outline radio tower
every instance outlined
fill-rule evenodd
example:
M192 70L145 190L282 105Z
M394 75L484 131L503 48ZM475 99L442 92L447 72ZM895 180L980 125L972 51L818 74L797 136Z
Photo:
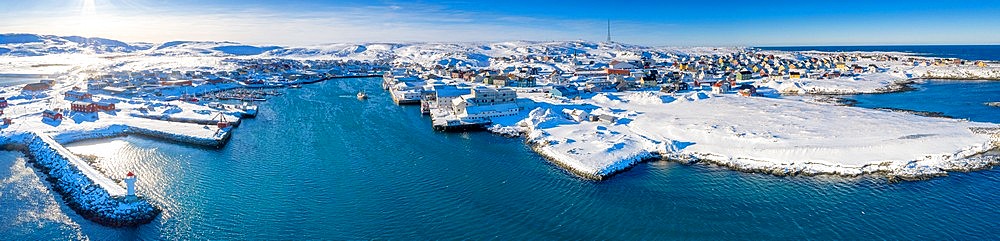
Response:
M607 41L608 43L612 43L611 34L611 30L610 19L608 19L607 26Z

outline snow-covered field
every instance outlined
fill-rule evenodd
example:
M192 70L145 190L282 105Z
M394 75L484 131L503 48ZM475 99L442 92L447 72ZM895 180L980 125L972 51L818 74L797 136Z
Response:
M626 168L643 159L661 157L704 160L742 170L788 175L832 174L850 176L878 173L894 176L916 177L940 175L953 166L975 161L967 158L997 147L1000 136L973 132L974 128L991 134L1000 131L1000 125L941 118L923 117L909 114L850 107L818 104L792 100L739 96L732 94L714 95L700 91L677 96L648 92L603 93L588 99L566 103L540 96L530 97L539 104L524 120L517 123L540 152L560 164L584 176L601 178ZM576 121L570 110L581 110L593 115L608 115L616 117L614 121Z

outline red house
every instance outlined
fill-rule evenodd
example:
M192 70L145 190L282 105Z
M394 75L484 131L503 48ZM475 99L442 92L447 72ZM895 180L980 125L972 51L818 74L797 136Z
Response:
M6 99L4 98L6 97L0 97L0 108L6 108L8 107L8 103Z
M114 103L106 102L103 101L94 103L93 104L97 110L106 111L114 111L116 108Z
M45 110L43 113L43 118L54 120L61 120L63 117L64 116L60 113L52 110Z
M49 84L43 83L30 83L25 85L22 89L24 91L40 91L49 89L51 87Z
M71 110L77 112L86 112L88 113L97 112L97 107L94 103L88 102L83 102L77 101L71 103Z
M3 125L11 125L12 123L12 119L10 118L3 118Z

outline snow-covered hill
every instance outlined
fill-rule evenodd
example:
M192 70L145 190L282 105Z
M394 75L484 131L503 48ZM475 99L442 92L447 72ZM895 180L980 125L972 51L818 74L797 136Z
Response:
M244 56L268 58L329 59L366 60L364 61L385 60L417 64L428 66L438 64L477 67L490 66L490 57L506 57L514 60L530 56L576 55L582 60L606 60L610 59L629 60L643 57L662 58L688 54L723 53L732 52L732 49L706 48L690 48L691 52L686 52L687 48L656 48L616 43L598 43L582 41L552 41L548 42L518 41L487 43L343 43L302 46L257 46L233 42L199 41L172 41L158 44L142 43L131 43L101 38L90 38L74 36L62 36L27 34L0 34L0 56L40 56L56 54L120 54L124 53L153 56L214 57L237 57Z
M28 34L0 34L0 55L27 56L38 56L52 54L77 53L102 54L107 53L130 53L150 49L153 44L143 43L127 43L115 40L100 38L92 38L76 36L60 36Z

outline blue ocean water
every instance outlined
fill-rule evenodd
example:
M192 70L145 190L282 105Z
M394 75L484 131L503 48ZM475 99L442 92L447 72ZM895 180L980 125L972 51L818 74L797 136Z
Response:
M37 82L43 79L45 79L43 75L29 74L6 74L0 73L0 87L5 87L9 86L20 85Z
M848 98L857 100L856 106L871 108L892 108L933 112L940 112L945 115L974 121L1000 123L1000 107L985 105L989 102L1000 102L1000 81L966 80L962 81L950 80L927 80L926 83L914 85L915 90L911 91L882 94L866 94L849 96Z
M902 45L898 46L802 46L780 47L756 47L761 49L768 50L799 51L809 51L811 50L829 52L864 51L884 51L912 53L920 56L948 58L957 58L969 60L985 60L1000 61L1000 45Z
M73 152L99 156L97 166L109 173L137 172L139 191L165 210L153 223L134 228L109 229L80 218L48 189L44 176L11 152L0 152L0 239L25 240L57 240L87 238L98 240L169 239L273 240L302 239L416 239L585 240L694 239L830 239L853 240L884 239L1000 239L1000 171L993 169L916 182L893 183L870 179L849 180L819 177L783 177L735 172L724 168L656 161L642 164L607 181L595 182L579 178L546 161L526 147L521 139L507 138L485 133L444 133L432 131L429 120L419 115L418 106L393 106L387 94L379 89L379 78L334 80L291 90L261 105L259 118L244 122L235 132L232 141L222 149L208 149L137 137L127 137L75 143L69 147ZM372 99L359 102L353 94L364 88Z

